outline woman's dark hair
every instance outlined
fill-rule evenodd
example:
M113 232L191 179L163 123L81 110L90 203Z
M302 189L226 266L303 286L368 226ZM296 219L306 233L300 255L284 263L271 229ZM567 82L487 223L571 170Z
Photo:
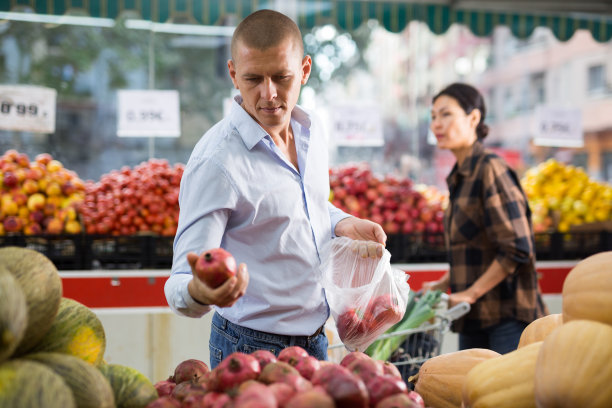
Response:
M489 127L484 122L486 114L486 108L483 97L477 89L470 85L463 83L453 83L445 88L433 97L433 102L435 102L437 98L443 95L449 96L457 101L466 114L470 114L474 109L478 109L481 113L481 117L476 129L476 134L479 139L483 139L488 135Z

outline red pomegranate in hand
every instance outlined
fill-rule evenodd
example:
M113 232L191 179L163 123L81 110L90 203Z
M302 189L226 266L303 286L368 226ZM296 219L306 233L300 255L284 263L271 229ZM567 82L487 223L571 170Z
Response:
M216 288L223 284L226 280L236 275L236 270L237 270L235 258L227 251L222 248L215 248L203 252L198 258L195 265L195 272L198 278L212 288Z

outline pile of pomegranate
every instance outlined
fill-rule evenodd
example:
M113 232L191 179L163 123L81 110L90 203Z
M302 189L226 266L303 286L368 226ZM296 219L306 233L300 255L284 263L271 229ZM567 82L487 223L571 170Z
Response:
M185 360L177 366L173 375L155 384L159 398L150 403L147 408L168 408L172 407L243 408L392 408L424 408L424 402L420 395L414 391L409 390L396 366L388 362L374 360L364 353L357 351L347 354L339 364L317 360L299 346L292 346L282 350L277 357L268 350L257 350L250 354L236 352L228 356L214 369L210 370L204 362L194 359Z
M98 182L88 181L85 185L86 193L82 204L79 209L87 234L94 234L131 235L144 232L149 232L167 236L175 236L179 212L178 199L180 183L184 168L184 164L178 163L172 166L164 159L151 159L132 168L125 166L119 170L115 170L103 175Z
M400 178L389 174L382 177L375 176L367 163L351 163L330 169L330 186L331 190L330 199L335 206L354 216L371 220L381 225L387 234L404 234L435 235L443 232L443 225L444 209L448 202L448 195L437 190L435 186L415 185L410 178Z

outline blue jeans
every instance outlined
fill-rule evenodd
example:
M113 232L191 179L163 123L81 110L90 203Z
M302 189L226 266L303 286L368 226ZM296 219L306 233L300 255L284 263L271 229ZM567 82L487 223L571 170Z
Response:
M494 326L472 333L459 333L459 349L462 350L470 348L486 348L497 352L503 354L516 350L521 334L528 323L512 319L508 319Z
M268 350L277 356L282 349L291 346L299 346L303 348L311 355L320 360L327 360L327 356L328 340L323 329L317 335L309 336L296 336L278 335L259 331L243 327L232 323L215 312L212 320L210 342L209 340L210 362L210 368L212 369L218 365L225 357L234 352L241 352L249 354L254 351L260 349Z

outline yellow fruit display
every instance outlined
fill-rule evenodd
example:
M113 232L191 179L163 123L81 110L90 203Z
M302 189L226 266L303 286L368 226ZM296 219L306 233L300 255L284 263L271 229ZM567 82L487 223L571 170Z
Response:
M583 168L564 164L554 159L550 159L526 171L521 183L526 194L533 214L534 232L545 232L556 228L560 232L567 232L575 225L612 220L612 186L591 179Z
M50 234L59 234L63 233L74 234L81 232L82 226L76 215L76 208L85 198L85 184L74 172L63 167L62 163L46 153L39 154L31 161L26 154L10 149L0 156L0 236L9 233L29 235Z

